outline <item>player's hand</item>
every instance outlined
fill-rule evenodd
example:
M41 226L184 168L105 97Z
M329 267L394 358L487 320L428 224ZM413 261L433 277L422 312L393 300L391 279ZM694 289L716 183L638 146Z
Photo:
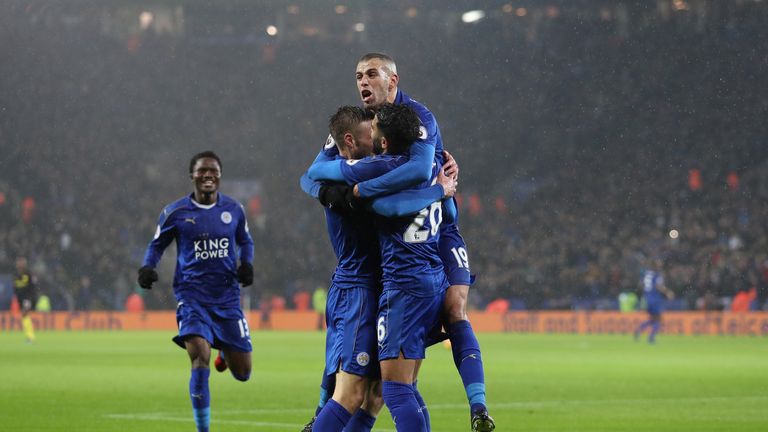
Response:
M142 266L138 271L138 276L137 280L140 287L146 289L152 289L152 284L158 280L158 275L154 268L147 266Z
M444 169L441 169L438 175L437 180L437 184L440 184L443 188L444 191L443 198L453 197L456 192L457 187L458 183L456 179L452 177L448 176Z
M254 276L252 264L247 262L242 262L237 271L237 278L243 287L251 286L253 283Z
M455 159L448 151L444 150L443 152L444 160L445 161L443 167L447 176L451 177L456 180L458 179L459 169L458 164Z
M340 184L334 184L332 185L325 185L320 188L319 195L318 197L321 204L330 209L342 213L347 213L356 209L357 207L357 203L351 186Z

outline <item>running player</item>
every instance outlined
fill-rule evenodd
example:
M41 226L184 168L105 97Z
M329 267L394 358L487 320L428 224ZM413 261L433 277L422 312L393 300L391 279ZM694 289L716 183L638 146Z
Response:
M29 313L34 309L37 300L36 283L35 278L28 268L28 260L24 257L18 257L15 263L14 290L17 300L19 304L22 317L22 326L25 336L25 342L30 343L35 342L35 337L34 324Z
M640 335L649 327L651 330L648 337L648 342L652 344L655 343L656 335L661 328L661 317L664 307L664 297L670 299L674 299L674 293L665 286L662 273L663 263L660 259L653 260L649 269L644 272L642 280L643 294L649 319L640 324L634 333L635 340L639 340Z
M173 338L174 342L187 351L192 367L189 385L189 393L198 432L208 432L210 424L209 368L211 347L222 350L232 374L239 381L248 381L251 371L251 343L247 321L240 306L240 286L250 286L253 281L253 242L249 232L243 205L218 191L222 172L222 162L214 152L206 151L191 157L189 172L193 187L193 193L165 207L160 215L154 238L149 244L137 278L141 288L150 289L158 277L155 268L166 248L172 241L176 242L178 253L173 285L177 306L178 335Z

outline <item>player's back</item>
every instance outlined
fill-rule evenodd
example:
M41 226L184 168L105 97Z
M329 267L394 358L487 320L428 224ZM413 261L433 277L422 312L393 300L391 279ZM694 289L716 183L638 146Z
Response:
M372 217L368 214L355 212L343 215L326 208L326 221L330 240L338 261L333 277L333 282L340 288L348 288L357 287L374 288L378 287L381 275L381 264L378 240Z
M647 302L657 302L662 300L662 295L658 288L660 284L663 284L663 278L660 273L652 270L646 270L643 275L643 292Z
M401 289L417 296L430 296L438 293L447 286L447 282L438 250L439 230L442 219L442 207L439 201L432 204L415 215L397 218L376 217L376 226L381 246L381 256L383 273L382 280L384 290ZM435 164L432 181L423 183L420 187L427 187L433 183L438 171Z

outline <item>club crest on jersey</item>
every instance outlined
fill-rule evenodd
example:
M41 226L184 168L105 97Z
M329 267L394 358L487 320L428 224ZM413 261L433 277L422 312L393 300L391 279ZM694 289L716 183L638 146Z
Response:
M420 126L419 129L419 136L418 138L423 140L427 138L428 135L427 130L424 126Z
M370 361L370 357L368 353L364 352L360 352L356 357L356 359L357 363L361 366L366 366L368 365Z
M225 211L221 213L221 221L226 224L229 224L232 220L232 216L230 212L226 211Z

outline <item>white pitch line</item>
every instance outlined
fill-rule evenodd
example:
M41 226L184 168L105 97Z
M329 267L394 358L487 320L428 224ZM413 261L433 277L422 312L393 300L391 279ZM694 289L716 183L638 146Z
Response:
M733 400L755 400L759 401L768 400L768 396L757 395L749 396L722 396L683 398L640 399L606 399L584 400L556 400L489 403L490 411L553 407L567 405L588 405L645 404L661 402L688 403L715 402ZM310 412L311 408L259 408L244 410L217 410L213 413L216 417L211 422L215 424L233 424L257 427L266 427L286 429L295 429L301 425L290 423L264 422L260 421L223 419L219 417L223 415L244 414L270 414L303 413ZM122 413L104 414L105 417L118 420L169 421L174 422L188 422L192 421L191 417L179 417L179 413L158 412L154 413ZM431 411L453 410L467 408L467 404L434 404L427 407ZM389 429L378 429L382 432L397 432Z
M177 417L169 414L161 413L147 413L145 414L106 414L105 417L113 419L126 420L160 421L181 422L192 422L192 417ZM211 424L230 424L250 426L261 428L263 427L287 429L294 430L303 426L302 424L286 423L267 422L244 420L231 420L215 418L211 420ZM383 432L396 432L395 430L385 429L377 429Z

